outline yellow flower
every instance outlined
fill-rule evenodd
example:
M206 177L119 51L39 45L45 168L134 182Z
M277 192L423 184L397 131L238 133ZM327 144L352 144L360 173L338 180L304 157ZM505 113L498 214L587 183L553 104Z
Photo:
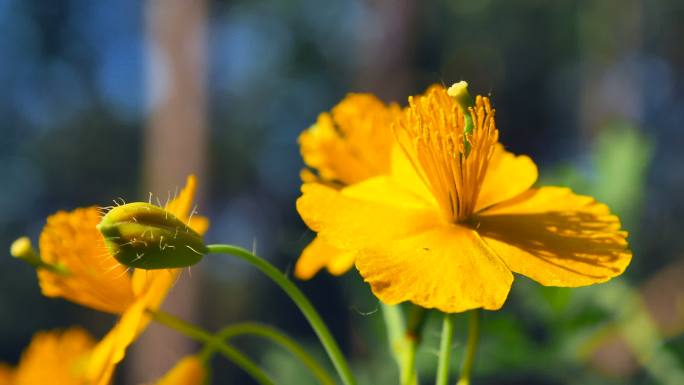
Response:
M302 179L309 182L316 181L337 187L347 186L377 175L389 173L392 148L394 140L391 128L392 119L399 113L399 107L394 104L387 106L371 94L350 94L329 112L321 113L315 124L300 135L299 140L301 154L308 168L302 171ZM295 276L301 279L309 279L325 266L331 274L340 275L350 269L354 261L354 254L336 248L316 237L304 250L295 267Z
M602 282L622 273L631 260L625 232L620 230L620 220L604 205L587 196L576 195L567 188L553 187L531 188L537 178L537 168L529 157L509 154L498 141L498 133L489 99L477 96L474 107L467 111L442 87L432 87L425 95L409 98L409 106L392 126L402 150L393 154L391 175L374 177L339 190L317 183L305 183L296 207L308 226L324 241L339 249L354 253L357 268L376 296L385 303L394 304L409 301L426 308L436 308L445 312L459 312L474 308L499 309L504 303L513 280L513 272L524 275L544 285L574 287ZM466 114L471 118L474 129L466 134Z
M36 333L27 349L23 352L20 362L16 368L12 368L7 365L0 364L0 385L42 385L46 384L77 385L87 384L84 378L85 365L90 352L95 342L89 334L80 328L75 327L64 331L53 331Z
M87 377L87 363L92 353L95 342L87 332L77 327L73 327L64 331L53 331L36 333L27 349L23 352L20 362L17 367L13 368L6 364L0 362L0 385L44 385L48 384L71 385L82 385L93 384ZM207 374L204 363L197 356L188 356L179 361L172 369L161 378L154 383L157 385L202 385L207 378Z
M137 338L151 320L145 311L158 309L182 269L162 270L134 270L132 274L110 254L104 244L103 236L96 227L102 217L97 207L78 208L71 212L60 212L48 218L47 223L40 236L40 255L45 264L64 267L69 273L65 274L49 269L38 269L37 273L42 291L47 296L64 298L95 309L121 315L117 324L94 349L87 371L88 380L96 384L107 384L110 380L115 367L123 358L127 347ZM190 176L184 189L165 207L168 211L183 221L189 221L189 226L200 234L207 230L208 224L207 218L197 217L189 218L196 184L194 176Z

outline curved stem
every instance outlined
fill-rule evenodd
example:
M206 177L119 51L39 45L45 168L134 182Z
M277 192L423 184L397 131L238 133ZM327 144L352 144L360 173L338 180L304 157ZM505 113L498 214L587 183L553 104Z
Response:
M437 373L436 385L448 385L449 369L451 358L451 354L453 338L454 322L453 315L445 312L443 322L442 333Z
M285 334L274 328L269 326L251 322L246 322L225 327L215 334L215 338L222 342L241 335L253 335L265 338L281 346L289 351L299 359L323 385L335 385L335 381L330 376L297 342ZM202 357L209 357L215 352L215 346L207 345L202 353Z
M224 343L207 331L194 325L188 323L162 311L150 312L155 321L168 327L186 336L195 340L209 345L214 349L218 351L226 358L244 370L256 381L262 385L275 385L274 383L258 365L232 346Z
M460 378L457 385L469 385L477 346L479 339L479 318L480 313L479 309L475 309L470 312L468 335L467 345L464 360L462 366Z
M294 301L310 324L321 342L342 380L345 385L355 385L356 382L348 365L346 360L323 320L310 302L306 297L288 278L271 264L248 251L242 248L230 245L208 245L207 248L210 253L224 253L232 255L242 259L258 268L285 291L288 296Z

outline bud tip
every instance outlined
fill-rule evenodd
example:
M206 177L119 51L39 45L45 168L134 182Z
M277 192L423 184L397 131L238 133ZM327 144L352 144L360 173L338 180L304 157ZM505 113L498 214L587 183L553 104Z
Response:
M10 250L10 254L15 258L22 259L29 259L35 255L30 239L26 236L22 236L14 241L11 246Z

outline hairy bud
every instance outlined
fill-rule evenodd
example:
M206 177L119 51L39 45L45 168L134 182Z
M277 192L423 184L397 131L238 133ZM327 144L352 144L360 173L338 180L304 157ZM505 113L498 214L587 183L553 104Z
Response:
M97 227L104 237L106 245L117 261L126 266L143 269L154 269L177 268L190 266L198 263L207 251L201 235L196 232L172 214L162 208L144 202L137 202L119 206L112 209L104 216Z

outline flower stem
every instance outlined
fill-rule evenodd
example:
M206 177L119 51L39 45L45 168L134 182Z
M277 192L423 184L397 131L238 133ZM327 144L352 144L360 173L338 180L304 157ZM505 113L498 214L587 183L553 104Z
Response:
M462 365L460 378L457 385L469 385L477 346L479 338L479 323L480 313L479 309L473 309L470 313L468 332L468 337L466 350L464 360Z
M454 322L453 315L445 312L443 321L442 334L440 346L440 350L437 373L436 385L448 385L449 370L452 346L454 326Z
M253 335L261 337L281 346L289 351L299 359L323 385L335 385L335 382L329 375L304 348L300 346L297 342L285 334L272 327L252 322L248 322L227 326L215 334L215 338L222 342L241 335ZM202 357L209 358L214 352L217 347L210 345L206 345L202 353Z
M401 309L398 305L387 305L381 303L383 312L383 316L387 330L388 341L390 349L399 367L400 385L413 385L417 384L417 379L415 371L415 358L417 347L419 340L418 333L420 333L420 328L413 327L414 331L412 332L405 326L404 319ZM409 317L409 325L411 325L411 318L415 318L412 313Z
M402 385L412 385L417 384L417 375L415 367L415 363L416 353L422 337L422 330L426 320L427 310L419 306L411 304L410 307L406 329L403 337L406 345L406 351L403 357L402 364Z
M283 289L288 296L294 301L310 324L318 337L345 385L355 385L356 383L346 360L323 320L310 302L302 292L282 273L272 265L263 259L242 248L230 245L217 244L219 245L207 245L208 253L223 253L232 255L242 259L258 268L260 270Z
M150 312L155 321L168 327L186 336L195 340L209 345L214 349L218 351L230 361L234 363L246 372L258 383L262 385L274 385L274 383L259 366L235 348L223 342L209 332L205 330L175 317L162 311Z

